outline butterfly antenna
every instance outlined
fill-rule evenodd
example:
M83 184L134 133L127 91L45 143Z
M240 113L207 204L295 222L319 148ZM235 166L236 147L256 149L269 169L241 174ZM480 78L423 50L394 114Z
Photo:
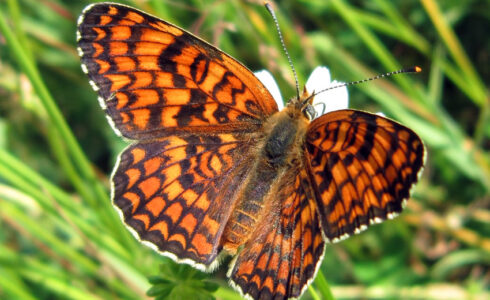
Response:
M300 92L298 79L297 74L289 54L285 44L284 41L277 18L271 5L269 1L265 1L264 5L270 14L275 24L276 28L280 41L281 44L286 55L294 76L296 87L297 98L299 99L300 97Z
M357 81L339 84L334 86L329 87L314 93L314 95L317 95L326 91L346 86L354 85L370 81L375 80L382 78L387 77L398 74L407 73L418 73L422 71L421 67L415 66L413 67L399 70L382 74L369 78Z

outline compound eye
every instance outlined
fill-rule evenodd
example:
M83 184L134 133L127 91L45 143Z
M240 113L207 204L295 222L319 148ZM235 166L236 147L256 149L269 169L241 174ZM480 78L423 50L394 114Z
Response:
M304 109L303 112L305 115L310 121L316 118L317 113L316 112L316 111L312 105L308 104Z

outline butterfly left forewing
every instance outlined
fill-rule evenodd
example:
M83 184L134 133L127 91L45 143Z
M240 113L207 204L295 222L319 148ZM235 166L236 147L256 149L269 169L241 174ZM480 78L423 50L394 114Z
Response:
M315 189L323 229L327 238L331 241L336 241L363 230L369 225L395 216L400 213L406 200L422 169L424 161L424 147L422 141L413 131L402 125L381 116L353 110L341 110L326 114L315 120L310 124L307 134L304 153L308 156L310 177Z
M149 139L173 135L183 135L191 133L208 134L230 132L252 132L257 131L265 118L277 111L277 105L270 94L252 72L223 52L185 31L169 23L130 7L112 3L102 3L88 6L80 17L78 27L78 44L83 68L90 78L92 86L99 92L99 100L115 130L125 137L132 139Z

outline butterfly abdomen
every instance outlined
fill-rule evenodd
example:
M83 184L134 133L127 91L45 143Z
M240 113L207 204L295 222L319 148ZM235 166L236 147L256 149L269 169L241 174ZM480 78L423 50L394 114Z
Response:
M251 170L249 177L245 181L244 189L240 193L237 203L225 231L225 246L228 250L233 249L246 242L255 229L261 230L257 226L270 212L268 206L272 203L266 200L277 190L275 187L280 181L284 174L286 169L290 169L292 164L298 163L300 155L301 143L303 143L308 121L303 117L298 117L302 114L291 107L286 109L271 116L264 126L265 137L257 142L257 150L258 154L254 163L250 166Z

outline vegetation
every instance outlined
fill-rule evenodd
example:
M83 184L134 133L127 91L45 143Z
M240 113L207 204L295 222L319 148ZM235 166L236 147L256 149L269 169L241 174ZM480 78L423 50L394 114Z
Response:
M288 48L302 84L315 66L328 65L334 79L345 81L357 80L409 66L420 65L424 71L415 75L402 75L354 86L349 89L351 108L381 111L416 131L426 143L428 154L425 170L404 213L395 220L386 222L338 244L328 245L321 271L302 299L375 299L424 298L437 299L490 298L490 104L488 91L490 40L488 36L490 4L483 0L457 1L428 0L402 1L291 0L277 2L275 7ZM136 241L123 226L109 200L109 176L117 155L125 145L111 130L81 69L76 50L76 19L88 1L34 0L0 0L0 299L140 299L152 296L177 299L199 295L203 298L241 299L227 284L225 265L209 276L171 262ZM268 69L275 75L285 96L294 94L294 83L271 19L259 1L219 0L161 1L134 1L125 2L189 30L235 57L253 70Z

